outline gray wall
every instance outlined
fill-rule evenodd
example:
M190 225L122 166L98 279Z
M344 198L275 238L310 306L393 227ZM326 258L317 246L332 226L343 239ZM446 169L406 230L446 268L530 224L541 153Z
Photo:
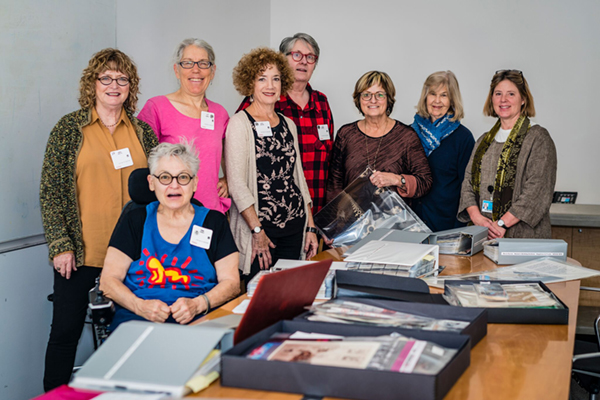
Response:
M596 0L583 0L568 2L561 0L455 0L402 1L392 0L363 1L359 0L306 0L300 8L296 1L279 0L271 2L271 47L277 46L282 38L298 31L308 32L316 38L321 48L321 58L311 81L314 87L328 95L337 128L360 117L352 102L351 95L356 81L363 73L373 69L386 71L394 81L398 93L393 117L411 124L424 80L431 72L450 69L457 75L463 97L466 115L463 122L477 138L490 129L495 121L481 114L491 78L497 69L522 69L534 95L537 115L534 121L548 129L557 147L559 164L556 190L579 192L578 204L600 204L600 187L597 176L600 171L600 158L596 155L600 144L600 129L596 121L600 83L596 76L600 70L600 2Z
M167 1L157 0L129 0L117 2L117 46L133 58L138 65L141 82L141 94L138 109L142 108L148 98L173 92L179 88L174 75L172 57L176 46L185 38L194 37L206 40L215 50L216 58L216 76L207 92L207 97L223 105L230 114L234 113L243 98L233 88L231 75L233 69L243 54L257 46L268 46L270 29L269 0L252 0L205 1L187 0ZM137 18L130 18L135 14Z

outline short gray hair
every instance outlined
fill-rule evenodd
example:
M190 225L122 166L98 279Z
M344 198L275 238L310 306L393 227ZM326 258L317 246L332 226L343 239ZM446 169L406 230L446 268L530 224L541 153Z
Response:
M148 157L148 164L151 174L155 173L161 159L165 157L178 157L195 176L198 171L200 162L195 146L184 139L182 139L180 143L162 143L152 149Z
M173 63L176 64L180 62L184 51L188 46L193 45L199 48L206 50L211 63L215 64L215 54L212 46L205 41L197 38L187 38L182 41L177 47L174 54L173 59Z
M314 52L317 57L317 64L318 62L318 58L320 55L320 49L318 44L314 38L308 34L304 33L297 33L291 37L287 37L282 40L279 47L279 51L285 55L290 52L294 45L297 40L301 40L305 42L310 46L311 46Z

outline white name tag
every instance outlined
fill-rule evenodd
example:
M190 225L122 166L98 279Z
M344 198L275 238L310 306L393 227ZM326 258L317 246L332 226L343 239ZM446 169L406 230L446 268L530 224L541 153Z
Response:
M258 121L254 123L257 133L259 137L270 137L272 136L272 132L271 128L270 123L269 121Z
M483 200L482 203L481 212L493 213L493 202L488 200Z
M201 114L201 128L204 129L210 130L214 130L215 118L214 113L202 111Z
M127 147L122 149L117 150L110 152L110 153L115 169L120 169L131 166L134 164L131 156L130 151Z
M190 240L190 244L194 246L202 248L208 250L210 247L211 240L213 232L212 230L195 225L194 224Z
M330 134L329 130L328 125L324 124L326 125L317 125L319 140L323 141L328 140L330 140Z

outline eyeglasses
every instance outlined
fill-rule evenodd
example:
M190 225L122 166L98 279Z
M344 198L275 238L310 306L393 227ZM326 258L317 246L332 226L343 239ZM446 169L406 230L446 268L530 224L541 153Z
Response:
M116 81L118 85L123 87L129 85L130 82L128 77L111 78L110 76L103 76L98 78L98 82L99 80L103 85L107 86L111 85L113 81Z
M300 62L305 56L306 58L306 62L309 64L314 64L317 60L318 58L319 57L313 54L304 54L298 51L293 51L295 52L290 52L286 53L286 56L291 55L293 60L297 62Z
M370 101L373 97L374 96L376 101L382 101L386 99L387 98L387 94L383 92L372 93L370 92L364 92L360 94L361 99L365 101Z
M518 73L522 78L523 76L523 72L519 70L513 69L506 69L502 70L499 70L495 72L495 75L502 74L514 73Z
M192 69L194 66L194 64L197 64L199 69L209 69L213 64L212 62L204 60L203 60L195 62L193 61L182 61L178 63L182 68L187 69Z
M166 172L162 172L159 176L153 175L154 177L158 179L161 184L166 186L171 184L171 183L175 178L179 185L184 186L188 185L195 176L193 176L188 173L181 173L177 176L173 176Z

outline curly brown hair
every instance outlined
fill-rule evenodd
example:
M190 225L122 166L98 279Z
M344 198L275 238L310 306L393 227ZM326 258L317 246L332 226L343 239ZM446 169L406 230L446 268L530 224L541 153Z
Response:
M79 104L84 109L90 109L96 105L96 93L95 89L96 81L100 74L108 70L111 70L123 73L129 78L129 94L124 104L125 109L131 113L135 113L139 92L139 78L135 64L127 55L119 50L111 48L106 48L93 55L89 62L88 67L84 69L80 82L80 89Z
M268 48L262 48L257 48L248 53L243 56L233 71L233 83L237 91L244 96L251 96L254 92L255 81L259 74L265 71L269 65L275 66L281 74L281 93L284 94L291 88L294 81L293 73L286 58L283 54Z

